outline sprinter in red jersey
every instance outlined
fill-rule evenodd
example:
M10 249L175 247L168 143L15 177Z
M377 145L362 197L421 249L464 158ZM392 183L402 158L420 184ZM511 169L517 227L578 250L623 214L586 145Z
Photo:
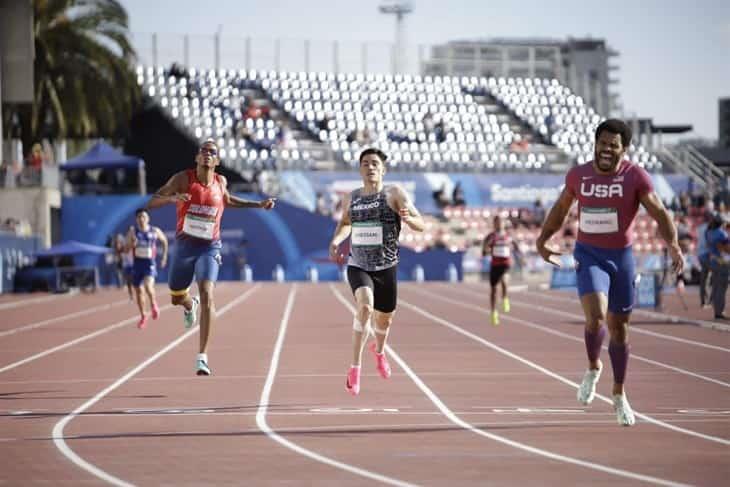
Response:
M196 157L196 168L178 172L154 195L147 205L150 209L174 202L177 206L177 222L174 252L171 259L168 283L172 297L172 304L184 306L184 323L186 328L190 328L195 324L198 305L202 305L200 316L200 344L196 367L196 375L211 375L208 363L207 351L215 309L213 291L221 262L220 222L225 207L273 209L276 200L272 198L261 201L249 201L230 195L225 177L215 173L215 169L220 163L218 146L209 138L201 146ZM190 297L189 288L195 276L198 284L199 296Z
M499 325L499 314L496 308L497 285L500 285L502 292L502 302L504 313L510 312L510 303L508 295L509 271L512 264L513 256L519 256L519 249L516 243L511 236L506 230L504 221L498 213L493 220L493 231L485 237L482 247L482 257L490 256L490 294L491 322L494 326Z

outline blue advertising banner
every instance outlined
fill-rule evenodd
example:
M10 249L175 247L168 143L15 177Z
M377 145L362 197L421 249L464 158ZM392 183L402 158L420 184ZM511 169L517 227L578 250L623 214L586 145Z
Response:
M305 280L310 268L316 268L321 281L339 280L341 269L328 259L328 244L335 229L335 222L332 218L319 215L280 201L273 211L253 209L243 210L227 209L221 223L222 255L223 264L218 278L222 280L242 280L244 276L244 265L250 265L255 280L272 280L273 272L277 265L283 266L286 280ZM62 239L70 239L105 246L113 235L125 234L134 223L135 210L145 205L149 197L129 195L125 196L81 196L64 198L62 209ZM445 280L448 267L453 264L462 278L462 253L434 250L418 253L402 247L397 275L403 280L411 280L414 266L420 265L424 270L426 280ZM174 205L169 205L151 211L151 224L162 229L168 237L173 253L176 218ZM102 268L101 280L104 285L114 281L113 268ZM167 269L158 269L158 282L167 281ZM96 265L97 261L86 262L82 257L76 265ZM261 196L243 194L243 198L258 200Z

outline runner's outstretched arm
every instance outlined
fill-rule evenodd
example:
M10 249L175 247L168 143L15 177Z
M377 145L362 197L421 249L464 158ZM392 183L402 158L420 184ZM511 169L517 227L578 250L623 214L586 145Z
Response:
M224 186L224 200L226 207L235 208L259 208L269 210L273 209L277 198L269 198L259 201L248 200L240 198L230 194L227 188L227 179L223 176L219 176Z

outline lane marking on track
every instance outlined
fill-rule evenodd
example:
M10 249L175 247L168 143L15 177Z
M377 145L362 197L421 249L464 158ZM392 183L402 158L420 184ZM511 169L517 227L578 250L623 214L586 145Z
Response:
M705 381L725 387L730 387L730 383L716 379L678 367L654 360L632 352L630 358L647 363ZM546 327L533 322L505 314L501 315L503 319L510 321L557 336L578 342L583 343L584 340L575 336ZM417 293L421 293L459 306L476 310L482 312L488 312L487 308L456 300L423 290L410 288ZM563 314L560 311L552 310L556 314ZM606 351L608 347L604 345L602 349Z
M276 442L302 455L324 464L346 471L350 473L391 485L400 486L415 486L413 484L390 477L327 457L299 445L282 436L268 425L266 417L270 402L270 395L272 390L287 329L290 316L297 290L297 286L295 283L289 294L280 325L267 376L262 392L256 417L256 423L259 429Z
M109 309L128 303L128 300L122 300L96 306L83 310L33 323L28 324L8 330L0 331L0 337L11 335L21 332L42 327L47 325L72 319L94 313L97 311Z
M507 438L481 429L465 421L452 411L446 405L413 371L407 364L390 346L386 345L387 352L409 376L416 385L450 421L464 429L483 437L493 440L511 447L553 460L636 480L640 480L658 485L675 486L686 485L667 480L607 466L559 454L522 443ZM330 284L331 290L344 306L354 314L355 310L351 303L345 299L337 289ZM428 317L427 314L411 304L401 300L400 303ZM442 320L435 317L430 318L440 324ZM464 332L459 327L452 326Z
M64 428L71 421L128 380L184 341L198 330L198 324L174 340L138 365L70 413L65 416L54 425L52 432L52 438L55 445L61 452L65 456L73 463L96 477L114 485L128 487L134 485L110 474L76 454L67 444L64 435ZM245 300L261 286L257 284L250 289L234 299L217 311L216 317L220 317L235 306Z
M449 377L454 378L477 377L537 377L543 375L536 371L512 372L423 372L418 375L422 377ZM102 378L86 379L81 378L77 379L49 379L0 381L0 385L64 384L89 383L99 382L106 383L116 379L112 378ZM129 382L153 382L188 381L189 377L179 376L161 376L157 377L132 378ZM232 381L258 379L265 378L265 375L221 375L219 376L210 376L208 381ZM324 378L339 377L343 374L279 374L278 379ZM674 371L664 370L655 371L632 371L632 377L662 377L672 374ZM695 373L725 375L730 376L730 371L699 371ZM559 370L554 372L564 375L569 375L575 372L574 370ZM379 377L378 373L363 373L362 377ZM401 372L393 372L393 376L398 376Z
M5 303L0 304L0 310L10 309L27 305L36 304L60 299L72 297L79 293L77 291L70 291L69 293L63 294L57 294L33 298Z
M134 323L139 320L139 315L114 323L94 332L82 336L46 350L7 365L0 367L0 373L2 373L46 356L73 346L114 330ZM173 307L171 303L160 308L160 312Z
M713 345L662 333L647 330L636 325L637 326L631 326L630 331L633 333L637 333L695 346L722 352L730 353L730 348ZM578 319L585 319L580 314L564 312L547 306L541 306L534 303L528 303L512 300L513 303L532 308ZM535 293L540 297L549 301L570 303L580 306L580 301L568 298L562 298L542 293ZM640 309L636 309L632 312L640 314L647 312ZM466 290L472 293L476 291Z
M577 389L579 388L579 384L569 379L501 347L479 336L460 327L445 319L432 314L406 301L401 301L405 306L419 314L436 322L491 349L509 357ZM663 422L645 414L634 411L637 417L659 426L695 437L725 445L730 445L730 440L677 427ZM474 306L426 291L416 291L430 296L465 307ZM539 325L513 317L505 317L522 324L526 324L541 328ZM611 405L612 399L597 393L595 397Z

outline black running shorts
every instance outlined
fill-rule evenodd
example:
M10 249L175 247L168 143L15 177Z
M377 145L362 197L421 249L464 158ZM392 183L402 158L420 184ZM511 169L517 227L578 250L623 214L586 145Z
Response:
M347 266L347 278L353 293L359 288L364 286L369 288L373 291L374 299L374 309L380 312L386 313L390 313L395 310L397 301L397 266L378 271L366 271L360 268L352 266Z
M490 267L490 284L493 286L497 284L501 279L504 274L507 273L511 266L505 265L494 265Z

